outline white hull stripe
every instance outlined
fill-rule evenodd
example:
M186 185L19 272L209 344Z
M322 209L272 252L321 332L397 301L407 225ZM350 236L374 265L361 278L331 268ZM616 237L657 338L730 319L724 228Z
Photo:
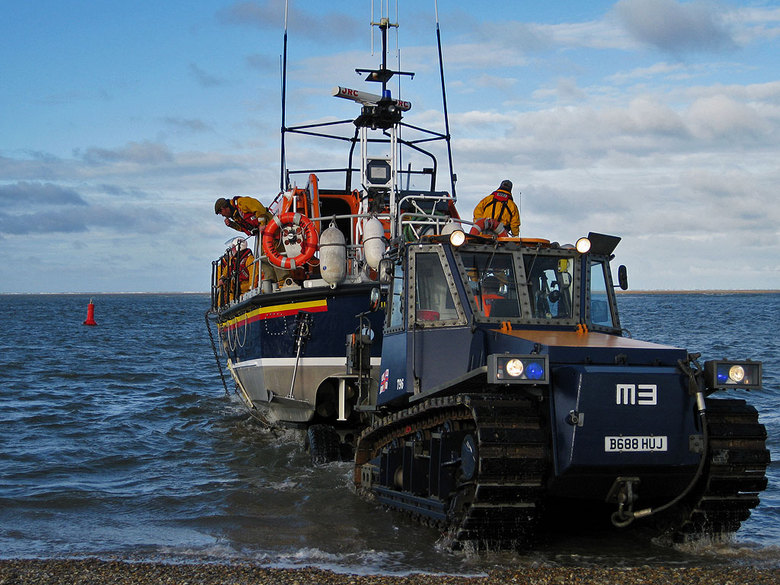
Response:
M262 358L233 363L232 367L236 369L252 367L294 367L297 359L291 356L290 358ZM341 367L346 368L346 357L301 357L298 361L298 367ZM371 357L370 362L371 366L381 366L381 357Z

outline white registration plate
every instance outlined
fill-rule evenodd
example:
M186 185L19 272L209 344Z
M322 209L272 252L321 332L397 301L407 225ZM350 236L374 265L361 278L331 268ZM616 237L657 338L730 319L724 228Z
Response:
M605 452L663 452L667 451L667 444L668 446L667 436L605 436Z

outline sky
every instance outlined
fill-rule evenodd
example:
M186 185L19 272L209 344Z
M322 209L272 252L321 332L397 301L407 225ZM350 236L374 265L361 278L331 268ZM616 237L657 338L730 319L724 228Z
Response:
M621 236L614 263L627 265L632 290L780 289L780 3L761 0L655 0L508 2L430 0L399 3L397 20L401 67L417 74L402 81L399 97L413 102L405 122L443 130L436 44L436 13L440 24L459 212L468 219L478 200L509 178L521 207L522 235L570 243L591 231ZM284 20L284 1L178 0L3 0L0 16L0 293L208 291L211 261L223 253L226 241L235 234L213 213L215 198L249 194L268 204L277 194L280 185L281 61ZM327 3L289 0L287 124L355 117L358 106L329 94L336 84L371 91L353 69L377 67L378 53L371 54L371 0L343 0ZM287 158L315 163L334 154L290 141Z

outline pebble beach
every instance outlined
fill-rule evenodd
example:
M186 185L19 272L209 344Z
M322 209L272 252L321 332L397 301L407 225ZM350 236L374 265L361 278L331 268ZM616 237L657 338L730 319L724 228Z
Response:
M472 577L437 574L383 575L352 574L338 573L312 568L283 569L247 564L175 564L88 559L66 560L0 560L0 585L227 585L510 585L584 585L780 585L780 568L729 567L689 567L683 568L641 567L627 568L563 567L523 568L515 570L502 570Z

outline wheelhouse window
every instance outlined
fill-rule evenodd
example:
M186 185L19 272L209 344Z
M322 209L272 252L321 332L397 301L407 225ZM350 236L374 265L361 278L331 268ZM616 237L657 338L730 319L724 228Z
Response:
M525 267L527 276L528 290L533 318L549 320L556 319L564 320L573 318L573 289L574 259L560 256L548 256L540 254L524 255Z
M615 326L612 315L613 315L609 294L612 290L611 284L607 279L607 266L605 262L600 260L591 260L590 269L590 315L592 324L611 328Z
M522 313L518 291L514 255L510 253L493 252L489 253L464 251L459 255L465 274L465 282L470 303L476 315L487 318L508 319L521 317Z

